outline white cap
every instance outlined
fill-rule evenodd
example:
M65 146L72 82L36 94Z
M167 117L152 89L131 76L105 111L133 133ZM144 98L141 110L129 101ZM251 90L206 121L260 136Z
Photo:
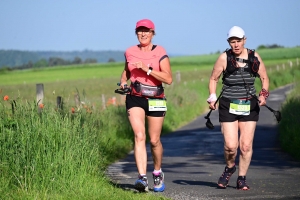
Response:
M245 33L243 29L237 26L233 26L229 31L227 35L227 39L231 38L232 37L243 38L245 37Z

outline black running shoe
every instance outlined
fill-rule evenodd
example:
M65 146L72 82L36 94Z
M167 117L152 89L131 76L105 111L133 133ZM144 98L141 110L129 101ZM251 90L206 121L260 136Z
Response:
M220 188L224 188L225 189L228 185L229 180L232 175L236 170L236 166L232 167L234 168L229 168L226 166L224 171L222 175L221 176L218 181L218 185Z

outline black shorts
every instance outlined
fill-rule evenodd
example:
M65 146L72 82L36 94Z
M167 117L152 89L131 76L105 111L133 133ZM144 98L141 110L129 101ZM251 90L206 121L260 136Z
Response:
M147 116L158 117L164 117L166 115L166 111L149 111L148 99L143 97L136 96L128 94L127 96L126 94L126 111L127 111L131 108L135 107L139 107L143 109L144 109L145 113Z
M259 116L260 108L258 104L258 102L255 98L251 98L250 101L250 114L248 115L237 115L229 113L230 101L230 99L223 97L221 97L219 103L219 122L233 122L237 120L240 121L257 121L259 120Z

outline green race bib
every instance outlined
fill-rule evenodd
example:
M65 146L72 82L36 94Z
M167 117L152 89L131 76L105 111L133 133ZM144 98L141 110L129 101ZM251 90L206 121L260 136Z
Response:
M250 100L244 100L236 99L232 99L230 104L229 113L231 113L237 115L249 115L250 113Z
M164 99L148 99L149 111L167 111L167 109L166 100Z

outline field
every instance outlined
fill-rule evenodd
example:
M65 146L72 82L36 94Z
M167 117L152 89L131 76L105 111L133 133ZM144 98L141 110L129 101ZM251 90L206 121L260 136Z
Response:
M108 164L126 155L133 148L133 136L127 120L122 96L114 93L121 73L123 69L123 63L115 63L113 64L101 64L46 68L35 70L13 71L2 71L0 75L1 83L1 95L0 128L1 132L0 139L0 198L7 199L144 199L157 199L158 196L132 193L120 190L105 177L105 170ZM166 86L166 93L168 101L168 111L162 132L166 134L189 122L201 114L207 112L208 80L214 62L218 55L209 55L171 58L171 63L173 74L173 82L171 86ZM300 48L266 50L259 52L265 63L270 79L270 90L283 85L294 82L300 78L300 66L297 62L300 55ZM41 113L37 112L36 83L43 83L45 91L44 106ZM61 96L64 102L63 109L56 108L56 96ZM79 95L81 104L75 105L74 95ZM111 100L115 96L117 100L116 105L112 104ZM255 83L260 91L259 81Z

